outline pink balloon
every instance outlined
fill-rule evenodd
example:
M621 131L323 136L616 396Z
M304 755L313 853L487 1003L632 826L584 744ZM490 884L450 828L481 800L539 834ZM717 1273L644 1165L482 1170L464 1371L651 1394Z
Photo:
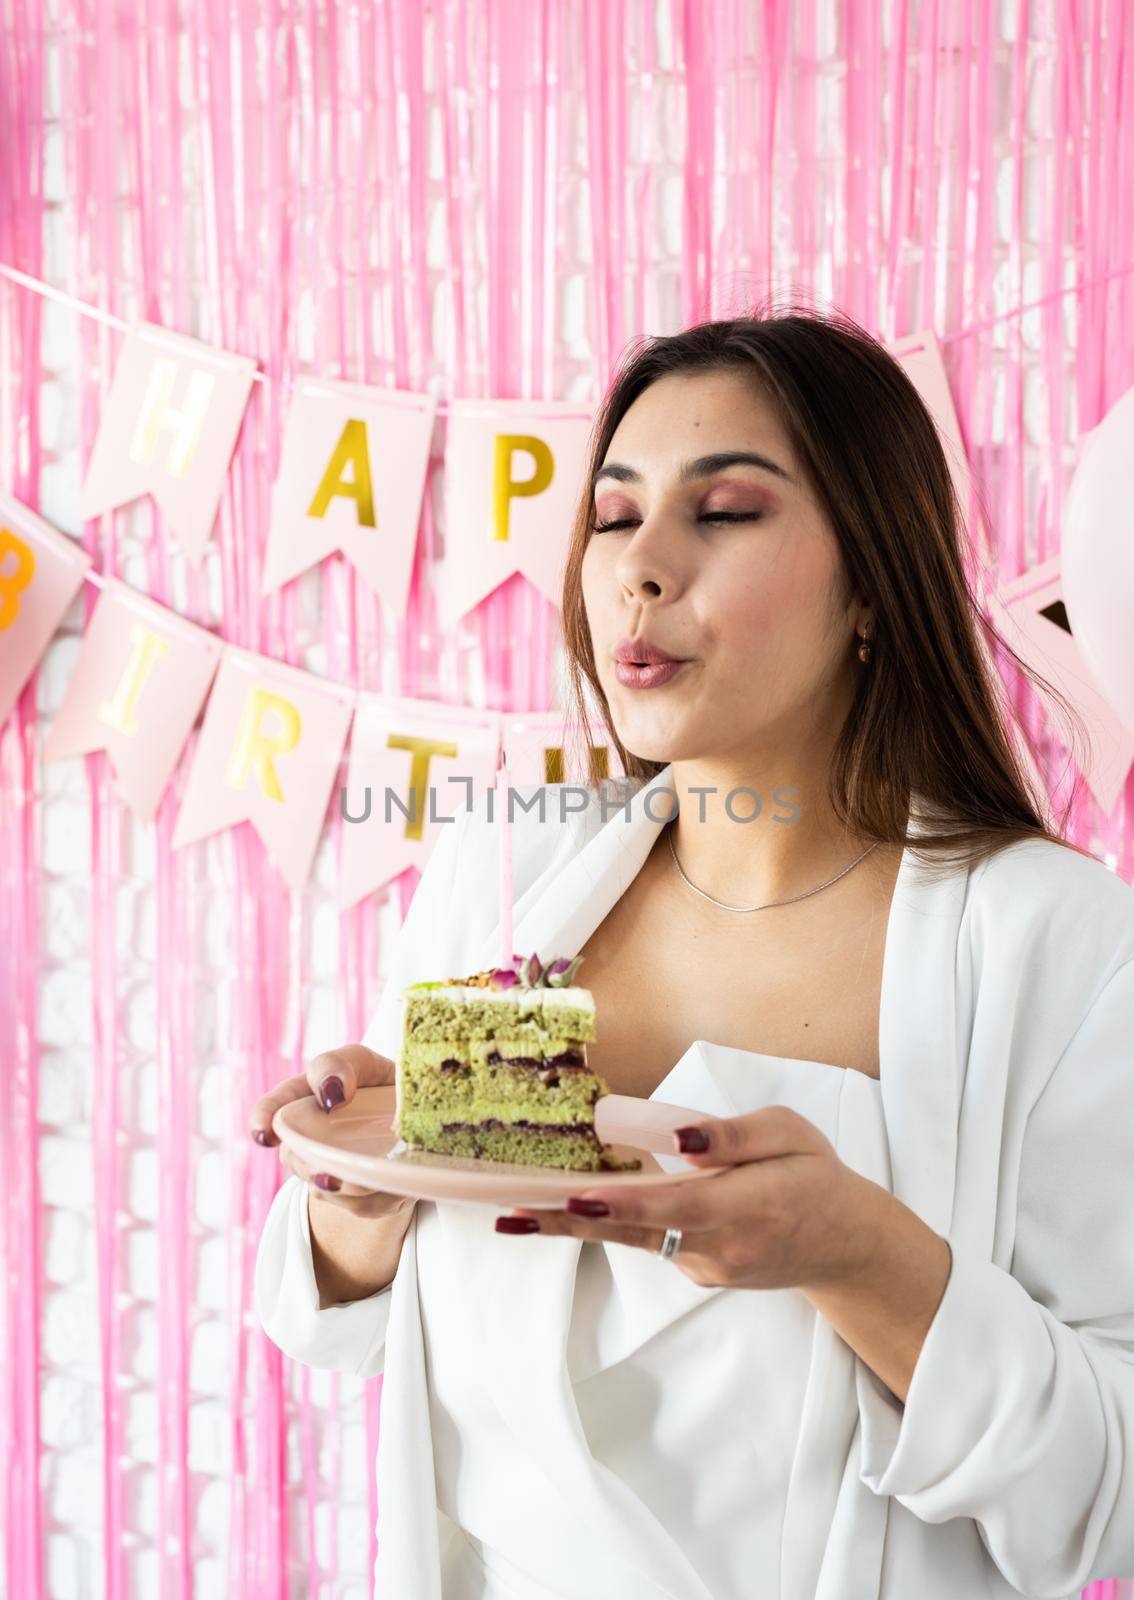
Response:
M1134 733L1134 391L1132 387L1119 399L1097 426L1086 434L1065 503L1061 559L1064 600L1073 635L1100 690L1127 729Z

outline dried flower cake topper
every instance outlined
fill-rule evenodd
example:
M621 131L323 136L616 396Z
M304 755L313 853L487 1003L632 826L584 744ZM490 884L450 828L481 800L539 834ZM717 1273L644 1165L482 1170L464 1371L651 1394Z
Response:
M581 955L572 959L557 957L544 964L535 952L526 957L514 953L511 966L488 969L464 978L451 978L418 983L408 987L415 989L452 985L504 990L518 987L528 990L547 988L565 988L571 985L583 959Z

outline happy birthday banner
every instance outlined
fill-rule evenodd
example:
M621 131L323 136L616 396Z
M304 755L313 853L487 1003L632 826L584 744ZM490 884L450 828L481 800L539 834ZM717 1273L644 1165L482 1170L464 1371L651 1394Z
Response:
M27 507L0 492L0 722L8 715L84 581L100 588L71 681L44 747L48 761L105 749L126 803L146 822L153 819L197 721L204 714L175 825L175 848L249 821L292 888L301 889L309 875L343 754L349 741L339 903L351 906L411 866L422 868L444 819L492 782L501 754L520 782L587 781L564 765L562 716L520 717L357 691L232 645L115 579L96 574L86 551ZM439 401L428 394L302 376L293 386L272 503L261 592L270 593L338 550L396 613L405 614ZM437 564L439 619L448 628L517 571L558 606L566 545L583 478L592 417L567 401L457 400L447 404L445 555ZM149 493L194 563L205 554L256 371L251 361L144 322L127 329L83 485L80 510L86 520ZM1087 722L1092 737L1084 776L1100 807L1113 810L1134 757L1134 738L1097 685L1070 631L1057 564L1048 563L989 597L988 614L1023 660L1053 680ZM937 338L929 329L891 347L936 421L961 505L969 504L970 475ZM610 776L612 749L585 734ZM395 819L387 801L391 794L403 797Z
M579 745L595 748L603 776L623 771L613 750L564 715L499 713L355 690L225 642L120 581L93 574L87 553L28 508L0 491L0 711L6 718L86 578L100 588L64 698L44 743L45 762L105 750L124 800L142 820L152 821L202 710L204 714L178 809L172 843L176 849L245 821L251 824L292 889L302 889L311 869L349 734L349 763L343 791L339 902L346 909L413 866L422 870L445 819L488 788L503 757L519 785L588 780L574 765Z

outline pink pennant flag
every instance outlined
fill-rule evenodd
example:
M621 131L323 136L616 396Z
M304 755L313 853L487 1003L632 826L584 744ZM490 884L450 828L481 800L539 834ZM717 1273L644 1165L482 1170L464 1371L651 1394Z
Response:
M343 820L340 871L340 904L344 909L379 889L411 866L423 869L442 828L454 825L444 821L492 785L499 745L498 718L492 713L405 698L380 697L360 695L352 731L347 785L340 804Z
M1134 755L1134 735L1125 728L1095 682L1072 632L1064 600L1059 558L1055 558L1033 568L988 596L989 619L1019 657L1063 694L1084 722L1089 742L1084 755L1085 766L1082 775L1097 803L1108 816L1112 814L1124 789ZM1058 732L1058 711L1054 713Z
M624 768L606 730L598 726L586 727L573 719L567 720L561 712L504 714L500 718L505 760L515 786L563 783L584 786L590 782L586 764L587 747L597 750L601 775L605 778L625 776ZM570 797L567 805L579 803Z
M272 511L261 592L270 592L335 551L341 550L368 583L399 615L405 615L435 421L436 399L429 394L379 389L335 380L300 378L296 384L287 419L278 474L272 492Z
M888 347L889 351L900 363L934 419L950 469L954 488L963 515L976 519L969 527L971 541L982 565L988 566L991 561L988 531L978 502L974 500L970 507L971 472L937 334L931 329L924 329Z
M124 337L82 489L80 512L84 522L148 493L154 497L192 563L201 562L214 523L226 475L254 379L255 362L148 323L138 323Z
M11 496L0 491L0 724L6 720L82 583L92 561L83 549Z
M176 848L246 820L251 822L292 889L301 890L309 875L352 714L353 692L297 669L228 645L224 651L209 700L172 841Z
M91 617L64 700L53 722L43 749L46 762L105 748L127 803L144 821L152 821L185 742L205 700L224 646L215 636L119 582L108 578Z
M563 571L572 522L582 490L593 413L575 402L459 400L451 404L445 453L445 554L437 568L439 625L447 629L514 573L520 572L555 605L560 603Z

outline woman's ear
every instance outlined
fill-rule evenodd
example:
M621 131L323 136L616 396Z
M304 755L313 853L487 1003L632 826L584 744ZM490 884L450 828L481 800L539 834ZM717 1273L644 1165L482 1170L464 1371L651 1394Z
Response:
M868 598L852 593L847 604L845 614L855 634L859 634L868 623L874 623L875 618Z

